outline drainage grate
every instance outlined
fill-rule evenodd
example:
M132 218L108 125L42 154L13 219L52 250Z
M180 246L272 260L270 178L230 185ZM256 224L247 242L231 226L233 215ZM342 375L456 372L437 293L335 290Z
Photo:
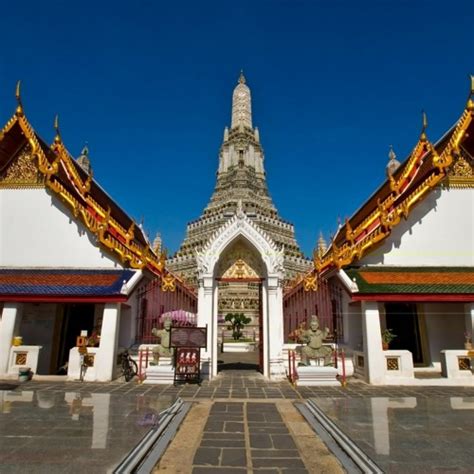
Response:
M115 474L125 474L134 473L143 474L151 472L164 452L190 408L191 403L177 399L175 403L168 409L160 413L160 417L158 426L150 430L144 437L120 463L113 472Z

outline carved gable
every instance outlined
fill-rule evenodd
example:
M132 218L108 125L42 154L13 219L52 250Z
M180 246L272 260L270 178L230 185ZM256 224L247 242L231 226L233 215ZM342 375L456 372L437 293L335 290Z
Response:
M17 187L38 187L43 186L44 180L38 169L31 152L31 145L26 145L17 155L0 175L0 187L16 188Z

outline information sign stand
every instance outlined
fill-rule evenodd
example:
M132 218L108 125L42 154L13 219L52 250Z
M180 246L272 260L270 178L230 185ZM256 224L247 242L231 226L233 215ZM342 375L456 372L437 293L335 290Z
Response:
M175 368L174 377L174 384L181 382L190 382L201 383L200 358L200 351L201 347L207 348L207 327L202 328L196 327L172 327L170 337L170 347L174 347L174 364Z

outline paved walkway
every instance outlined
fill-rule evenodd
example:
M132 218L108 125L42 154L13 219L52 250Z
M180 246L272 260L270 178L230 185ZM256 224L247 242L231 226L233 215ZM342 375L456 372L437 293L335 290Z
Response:
M374 387L353 379L346 387L294 387L287 382L268 382L258 372L233 370L220 373L214 380L203 382L202 386L192 385L171 386L143 385L132 382L93 383L32 381L22 384L11 393L34 391L33 404L41 402L43 412L47 413L45 402L56 392L55 405L65 420L73 418L81 405L81 417L74 429L83 439L85 449L92 418L107 409L109 431L95 420L95 434L92 442L96 444L101 440L104 447L117 444L115 437L123 431L117 430L116 419L123 414L120 403L127 409L128 418L138 433L150 412L156 409L154 400L173 402L176 397L195 402L181 427L160 461L155 472L167 472L186 474L247 472L279 474L288 473L342 473L339 463L306 422L294 406L294 402L312 398L334 400L343 415L347 410L347 406L336 401L342 399L363 401L371 397L400 399L407 396L425 400L432 405L432 399L441 400L456 397L465 401L474 397L474 387ZM119 404L112 409L100 398L110 396L111 402ZM93 402L97 405L91 413L86 407ZM14 431L19 429L17 420L11 425ZM50 435L48 426L44 425L43 430ZM4 411L6 417L12 415ZM10 409L5 403L4 409Z
M328 472L337 473L342 472L339 464L308 426L290 402L285 401L273 403L245 401L247 402L213 402L208 406L204 426L197 426L192 416L186 421L172 444L158 465L155 472L169 472L198 474L239 473L290 473L295 474ZM195 431L194 443L190 445L189 430ZM185 451L189 451L188 459L182 463ZM195 433L199 428L200 434Z

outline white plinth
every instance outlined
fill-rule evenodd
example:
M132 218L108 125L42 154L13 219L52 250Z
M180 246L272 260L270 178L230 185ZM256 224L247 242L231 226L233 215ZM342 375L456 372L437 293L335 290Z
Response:
M19 369L29 367L32 372L36 374L38 363L39 351L43 346L32 346L22 345L20 346L11 346L8 370L8 373L12 375L18 375Z
M255 343L251 342L252 343L246 342L224 342L223 345L223 353L251 352L255 351Z
M341 386L340 382L337 380L338 370L333 367L307 366L299 366L297 369L298 378L297 383L298 386Z
M463 378L467 377L472 378L473 376L472 370L460 370L458 358L473 358L467 354L473 351L461 350L442 350L441 353L441 360L442 376L449 378Z
M156 366L150 366L145 370L146 377L143 383L146 384L173 384L174 380L174 367L171 365L160 365Z
M80 380L81 368L81 356L79 352L78 347L72 347L69 352L68 367L67 372L68 380ZM91 357L93 364L92 366L86 368L84 375L84 381L97 381L98 379L97 369L96 362L97 357L101 349L97 347L87 347L87 355Z

